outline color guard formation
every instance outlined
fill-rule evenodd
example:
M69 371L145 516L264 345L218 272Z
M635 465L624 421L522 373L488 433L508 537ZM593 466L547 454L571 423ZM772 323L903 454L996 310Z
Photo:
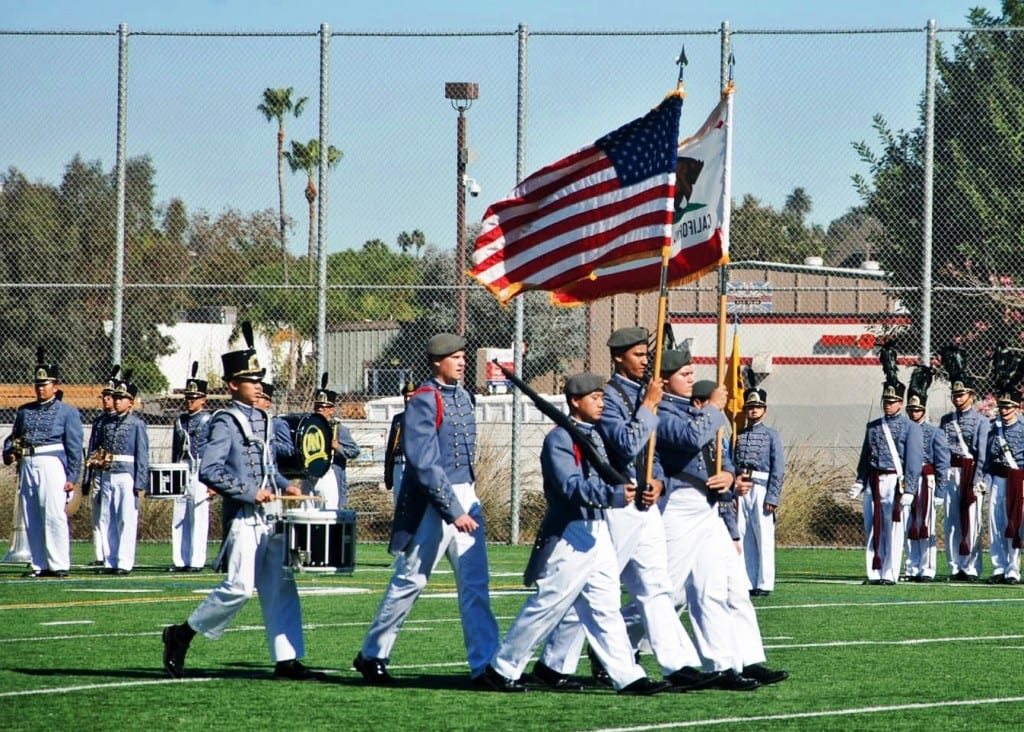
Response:
M547 509L523 577L533 591L503 637L491 608L484 518L475 483L477 440L474 396L464 388L466 338L443 332L426 341L429 379L403 388L406 409L394 419L388 436L385 483L396 495L389 550L396 556L393 575L352 665L368 685L396 684L388 669L402 626L443 556L455 574L471 685L484 691L582 690L574 675L585 648L594 680L628 696L713 689L747 691L786 680L788 672L768 668L753 599L775 590L775 527L785 473L781 436L764 423L768 394L753 383L744 392L745 425L728 440L725 386L697 379L687 349L665 350L657 378L652 378L647 329L623 327L609 337L612 377L577 373L564 383L568 416L544 409L558 424L545 438L540 461ZM256 356L248 323L243 325L247 347L221 356L231 404L212 413L206 409L208 386L193 367L184 389L186 410L174 420L171 464L150 465L147 425L132 409L138 392L130 371L114 366L102 390L103 413L93 423L86 450L80 413L60 400L57 365L39 348L34 375L35 400L21 406L2 449L5 464L18 464L20 510L30 556L28 577L66 577L71 567L68 516L79 498L79 477L93 503L95 562L103 573L126 575L134 569L139 497L166 489L174 498L171 572L201 571L206 564L210 498L222 500L225 539L215 563L226 577L183 622L164 628L163 666L175 679L184 676L186 655L196 634L218 639L254 593L259 594L275 678L320 681L324 676L305 667L301 609L292 569L288 502L330 501L329 512L344 512L344 463L359 449L332 414L338 396L321 381L308 416L273 417L273 391ZM1024 358L999 348L993 360L997 417L989 422L974 407L975 391L957 347L942 354L954 409L934 427L925 420L932 367L917 366L907 387L898 380L895 348L883 345L882 416L868 423L851 497L863 502L866 585L934 581L937 570L937 506L944 506L946 554L950 581L976 581L981 573L980 532L986 495L993 584L1019 584L1024 506L1024 424L1019 414ZM638 662L640 648L652 654L662 678L649 678ZM692 633L679 619L685 610Z

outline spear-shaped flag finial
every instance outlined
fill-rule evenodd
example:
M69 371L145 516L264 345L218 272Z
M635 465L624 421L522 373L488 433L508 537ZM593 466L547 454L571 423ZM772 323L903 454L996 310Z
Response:
M684 88L684 78L685 68L688 63L688 60L685 51L685 43L683 43L681 47L680 53L675 62L679 67L678 79L677 80L677 89L681 92Z

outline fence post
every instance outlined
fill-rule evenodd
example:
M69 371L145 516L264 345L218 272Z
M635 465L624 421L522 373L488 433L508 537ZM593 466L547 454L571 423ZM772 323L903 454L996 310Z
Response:
M326 322L327 257L326 252L327 220L327 206L329 182L329 120L328 116L330 91L329 76L330 54L330 31L328 22L320 25L320 81L319 114L319 151L320 155L318 176L319 192L317 220L317 249L318 271L317 299L316 348L316 365L315 374L322 374L326 372Z
M111 362L117 364L122 363L122 347L125 250L126 166L125 154L126 140L127 91L128 33L127 24L122 23L118 27L118 81L117 104L116 155L115 171L116 175L116 197L115 262L113 293L112 320Z
M920 356L922 365L929 365L931 356L932 272L934 156L935 89L936 77L936 21L932 19L927 22L927 44L925 104L924 112L925 122L925 138L923 166L922 255L922 269L921 346Z
M522 412L519 394L514 390L510 390L512 402L512 428L510 460L511 464L510 530L510 544L515 545L519 543L519 533L521 494L521 473L520 469L522 430ZM518 184L523 178L524 174L527 65L527 48L528 34L526 24L519 23L518 28L517 106L516 169L516 180ZM513 367L516 373L523 377L524 301L522 296L514 299Z

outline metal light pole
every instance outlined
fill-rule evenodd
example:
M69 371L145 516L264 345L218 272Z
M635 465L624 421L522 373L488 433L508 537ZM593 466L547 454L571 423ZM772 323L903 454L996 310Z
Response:
M478 97L478 84L471 82L445 82L445 98L450 100L452 107L458 111L457 127L456 224L457 229L455 269L456 269L457 307L456 332L460 335L464 335L466 330L466 280L465 276L466 258L466 167L470 157L470 152L466 145L466 123L465 112Z

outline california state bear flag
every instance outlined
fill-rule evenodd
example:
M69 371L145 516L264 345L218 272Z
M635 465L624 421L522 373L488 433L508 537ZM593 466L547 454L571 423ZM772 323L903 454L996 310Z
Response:
M733 94L729 89L696 134L679 142L671 244L667 279L669 286L686 283L728 262L728 228L730 172L728 166L731 141L731 115ZM643 257L624 263L594 270L589 276L570 283L552 292L552 302L562 305L577 305L614 294L651 291L659 288L662 259L659 253L650 253Z

